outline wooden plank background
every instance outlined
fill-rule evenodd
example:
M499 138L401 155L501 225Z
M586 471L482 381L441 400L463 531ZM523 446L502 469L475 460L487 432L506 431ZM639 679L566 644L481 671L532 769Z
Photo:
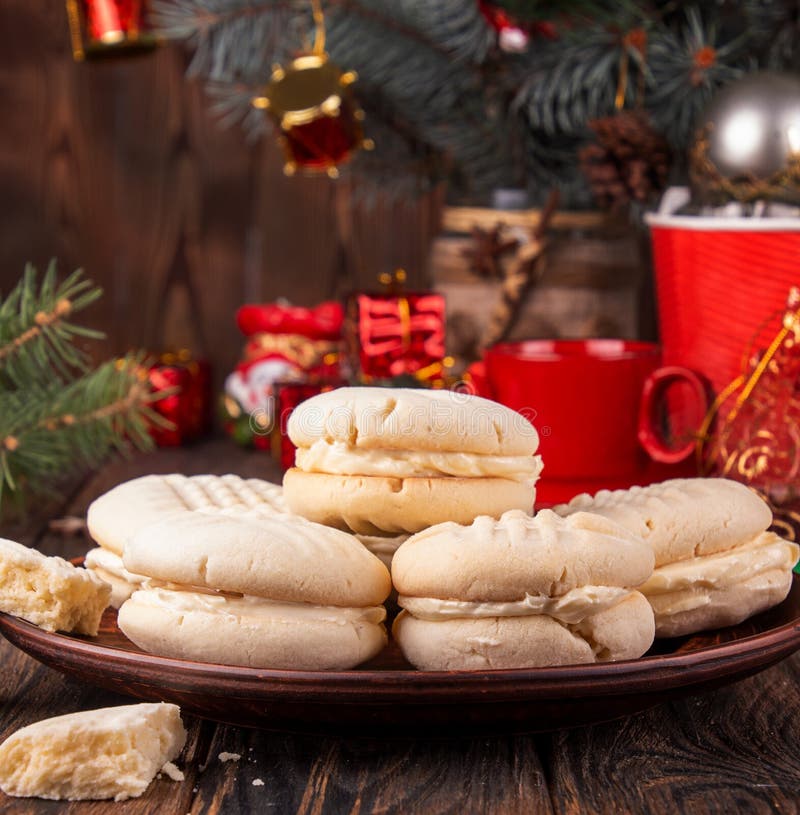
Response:
M136 347L188 346L209 352L218 382L237 360L242 343L232 317L240 303L284 298L309 305L357 286L369 286L379 273L403 265L413 284L425 282L430 242L438 230L441 193L416 201L351 205L348 185L325 178L283 177L281 153L270 137L250 146L239 129L224 130L212 119L202 87L185 79L186 53L172 44L148 55L102 63L75 64L71 57L65 8L60 0L2 0L0 7L0 293L15 283L28 259L42 266L55 256L64 272L80 266L105 289L105 296L87 317L109 337L97 356L107 356Z

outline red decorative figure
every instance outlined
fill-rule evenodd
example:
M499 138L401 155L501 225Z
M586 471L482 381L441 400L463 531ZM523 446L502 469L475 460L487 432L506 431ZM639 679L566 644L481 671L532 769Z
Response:
M275 386L277 382L315 383L338 378L339 374L343 309L339 302L329 301L312 309L278 304L259 304L242 306L237 313L237 325L247 338L242 359L226 380L223 407L225 430L240 443L266 450L271 447L270 436L275 427Z

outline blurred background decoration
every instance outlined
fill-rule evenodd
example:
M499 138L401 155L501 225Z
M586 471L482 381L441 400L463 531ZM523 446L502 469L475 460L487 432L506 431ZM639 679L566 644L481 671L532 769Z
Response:
M748 483L769 503L775 516L773 529L791 540L800 540L800 398L800 288L790 289L784 311L768 322L762 337L754 337L741 373L719 392L705 423L697 443L699 471Z
M798 245L800 118L800 3L786 0L720 0L716 3L476 0L165 0L5 0L0 6L0 108L4 122L0 137L0 291L9 292L27 259L84 268L108 293L85 312L107 340L85 350L94 361L141 347L151 352L151 379L181 386L186 396L163 403L175 427L160 443L181 443L206 429L211 402L230 373L225 423L236 437L253 435L239 412L257 387L291 401L311 377L303 353L243 354L234 316L244 302L278 315L328 301L351 305L342 332L344 369L318 380L379 378L374 314L384 306L393 371L436 385L458 375L497 339L606 337L656 339L659 324L666 361L696 369L718 390L736 374L753 329L786 303ZM252 334L279 346L288 336L316 342L305 330L273 325ZM651 224L659 293L658 316L644 213L661 207ZM376 292L376 280L403 268L404 291ZM687 358L699 329L711 345Z
M417 0L301 1L251 0L153 0L154 22L166 37L186 40L193 55L188 75L206 77L214 110L229 124L239 120L252 137L270 127L263 111L250 103L263 92L275 67L323 47L335 64L359 79L351 90L366 113L365 129L375 142L375 154L355 156L352 171L379 185L419 191L447 177L453 190L473 197L505 185L528 188L533 202L542 204L551 186L558 185L567 206L642 204L651 202L665 183L671 155L680 163L714 90L757 67L784 69L797 67L797 4L779 1L701 3L681 2L513 2L509 0L456 0L441 4Z

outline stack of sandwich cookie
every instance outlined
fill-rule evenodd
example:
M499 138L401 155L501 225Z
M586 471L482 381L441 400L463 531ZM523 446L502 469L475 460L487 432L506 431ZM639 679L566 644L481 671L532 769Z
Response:
M649 600L655 613L657 637L670 637L735 624L782 601L790 591L793 568L800 556L800 547L766 530L772 522L772 514L767 504L757 495L739 482L716 478L675 479L650 486L614 491L600 491L595 496L581 495L554 510L566 518L575 513L596 513L618 523L645 540L653 548L656 570L639 589Z
M112 586L112 605L117 608L141 585L146 576L133 573L124 567L121 557L125 543L141 529L166 517L191 512L252 517L267 517L286 511L281 486L258 479L243 479L235 475L202 475L189 477L177 474L144 476L121 484L98 498L90 505L87 516L88 531L99 546L86 554L85 565Z
M307 670L348 669L376 655L386 644L384 601L392 589L388 569L351 535L287 515L251 519L186 512L140 530L125 546L123 559L126 569L151 578L119 609L118 622L123 633L142 649L159 655L250 667Z
M638 538L605 519L581 512L566 520L545 509L534 518L519 510L506 512L499 520L480 516L469 527L447 522L413 536L395 553L391 573L403 610L394 622L393 633L407 659L422 670L470 670L535 667L638 658L648 650L654 639L653 613L644 596L631 588L647 580L653 569L653 551Z
M469 523L478 515L497 517L511 508L531 512L535 496L534 485L542 468L536 430L522 415L499 404L474 396L446 391L375 388L342 388L312 397L294 411L288 423L288 434L297 448L295 467L287 472L284 479L285 498L290 510L311 520L367 536L394 537L416 532L443 521Z

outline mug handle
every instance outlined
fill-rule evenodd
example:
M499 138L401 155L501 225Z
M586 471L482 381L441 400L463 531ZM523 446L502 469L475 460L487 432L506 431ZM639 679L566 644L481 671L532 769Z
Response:
M656 421L656 411L669 387L679 381L687 382L691 389L693 397L701 407L704 415L707 413L709 404L707 390L700 376L691 370L678 366L665 366L650 374L644 384L638 422L638 438L641 445L654 461L669 464L676 464L691 456L697 443L691 439L683 447L675 448L668 446Z

